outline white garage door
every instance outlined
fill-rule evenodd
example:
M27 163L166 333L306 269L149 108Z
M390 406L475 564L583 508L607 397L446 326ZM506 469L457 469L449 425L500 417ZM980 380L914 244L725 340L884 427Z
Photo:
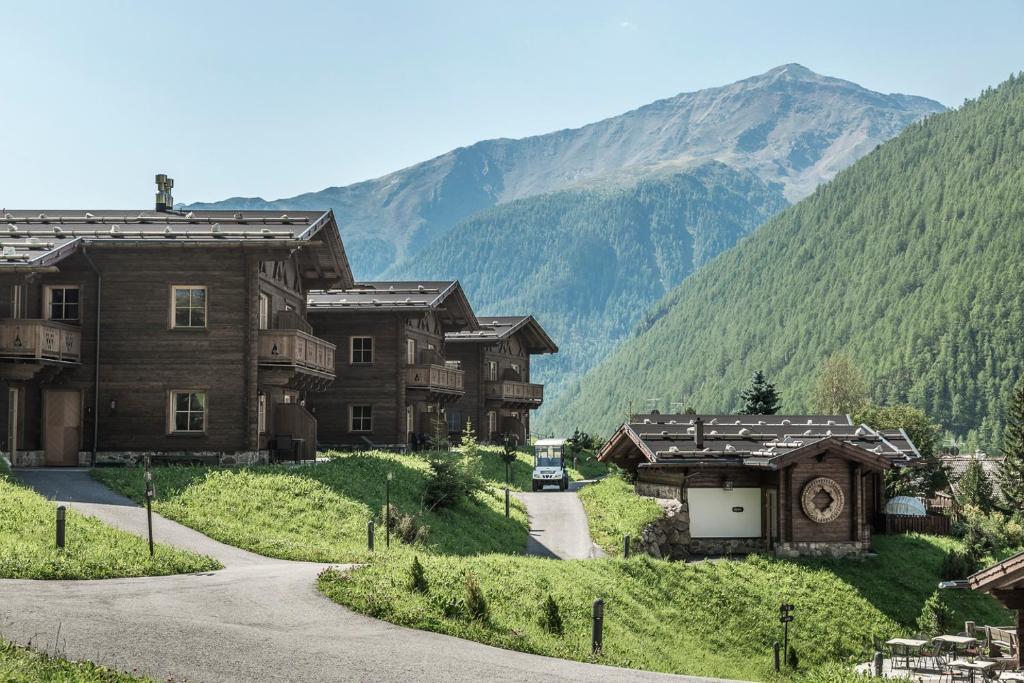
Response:
M689 488L688 493L690 524L690 534L692 538L757 538L761 536L761 490L757 488L744 488L727 491L720 488Z

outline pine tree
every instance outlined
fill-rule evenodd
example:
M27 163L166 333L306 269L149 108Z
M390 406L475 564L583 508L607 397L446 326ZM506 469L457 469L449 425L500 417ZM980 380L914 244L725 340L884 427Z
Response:
M962 507L969 505L978 508L984 512L992 511L994 499L993 487L979 460L973 458L965 469L963 473L957 481L956 494L956 502Z
M1024 510L1024 377L1023 375L1014 388L1009 408L1006 415L1002 446L1004 461L1000 466L995 477L1000 489L1001 495L1007 509L1011 511Z
M756 414L771 415L778 412L780 405L779 396L773 383L768 382L763 372L759 370L754 373L750 386L739 395L744 403L741 414Z

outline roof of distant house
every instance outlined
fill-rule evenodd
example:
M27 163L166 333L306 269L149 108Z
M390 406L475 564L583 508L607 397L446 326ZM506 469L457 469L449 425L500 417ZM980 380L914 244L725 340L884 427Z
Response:
M224 211L82 210L43 211L37 210L5 211L0 216L0 271L22 270L31 271L48 270L82 247L127 247L255 245L296 246L314 245L315 258L309 261L312 276L345 286L352 283L351 272L332 212Z
M903 430L876 430L866 425L855 425L847 415L727 415L649 414L636 416L620 427L598 454L599 459L610 460L623 467L654 466L734 465L777 469L797 454L829 440L845 447L854 447L884 467L915 465L921 455ZM703 423L703 443L698 448L696 438L698 418Z
M517 333L522 333L528 350L532 353L540 354L545 353L554 353L558 352L558 347L539 323L531 314L524 316L478 316L480 329L472 331L459 331L448 333L445 338L446 342L472 342L495 343L506 339Z
M973 453L941 454L940 459L943 467L947 469L951 492L956 494L959 481L970 463L977 461L993 486L993 492L999 496L1000 490L996 474L1005 457L1001 456L991 456L979 451Z
M338 312L363 312L376 310L399 311L432 311L446 310L451 313L451 323L462 329L475 330L479 328L478 321L458 280L440 281L395 281L361 282L344 289L310 291L307 301L309 312L325 311Z

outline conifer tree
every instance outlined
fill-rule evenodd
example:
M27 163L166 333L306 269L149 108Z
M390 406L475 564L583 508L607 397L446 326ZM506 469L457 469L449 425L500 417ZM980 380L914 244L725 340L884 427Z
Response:
M758 414L771 415L778 412L780 405L780 398L773 383L768 382L763 372L759 370L753 374L751 385L739 395L744 403L741 414Z
M993 507L994 497L992 484L985 472L979 460L973 458L957 481L956 501L961 507L972 506L977 508L984 512L990 512Z
M1000 489L1002 498L1008 510L1013 511L1024 510L1024 375L1015 385L1005 420L1002 447L1004 461L1000 466L995 477Z

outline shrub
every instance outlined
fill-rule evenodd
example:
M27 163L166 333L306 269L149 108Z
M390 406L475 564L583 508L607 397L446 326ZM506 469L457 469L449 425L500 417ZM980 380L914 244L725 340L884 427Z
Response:
M940 568L940 578L943 580L961 580L978 570L979 566L978 556L969 549L962 551L951 549L946 552Z
M799 657L796 649L791 646L788 651L786 658L786 661L788 668L794 671L798 669L799 665Z
M954 624L954 615L951 609L945 602L939 591L934 591L926 601L917 622L917 630L928 635L946 633Z
M457 462L445 457L432 457L429 463L430 471L427 477L424 493L424 506L429 510L453 507L463 500L473 497L476 493L484 488L482 479L465 464Z
M414 556L410 571L410 587L414 592L425 593L428 591L428 583L425 575L425 571L421 562L419 561L418 556Z
M963 539L969 551L974 551L980 556L987 550L999 551L1013 549L1024 546L1024 523L1016 516L1008 516L1000 511L985 512L974 506L968 505L963 507L957 521L955 530Z
M481 587L475 575L471 572L467 572L465 578L466 600L465 605L470 617L474 620L481 621L486 621L489 616L489 608Z
M455 450L466 457L478 457L481 451L481 447L475 430L472 424L471 420L467 419L465 428L462 434L460 444Z
M556 635L563 635L563 623L558 604L549 592L546 599L543 610L540 616L540 627L549 633Z
M387 508L382 508L381 516L382 520L386 517L392 533L401 541L406 544L424 544L429 536L429 527L423 524L413 515L401 512L392 504L390 516L387 516Z

